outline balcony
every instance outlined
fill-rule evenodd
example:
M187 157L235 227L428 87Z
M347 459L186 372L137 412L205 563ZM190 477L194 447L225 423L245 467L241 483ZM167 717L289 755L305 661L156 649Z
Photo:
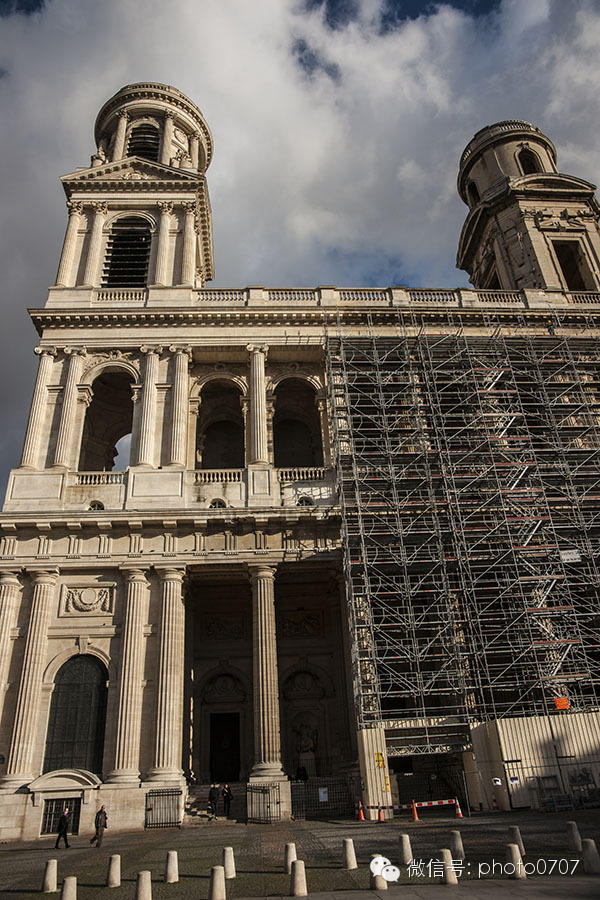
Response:
M210 515L218 515L218 510L266 507L282 508L334 505L336 497L334 471L323 467L222 469L184 470L174 468L156 469L134 467L122 472L68 472L59 470L31 471L19 469L11 471L4 511L100 511L135 510L146 511L170 509L209 511Z

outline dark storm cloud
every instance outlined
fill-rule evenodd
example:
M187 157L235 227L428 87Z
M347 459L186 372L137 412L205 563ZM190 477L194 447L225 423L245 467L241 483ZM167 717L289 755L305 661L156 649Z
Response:
M293 0L51 0L33 14L13 13L0 21L0 67L9 74L0 80L0 156L4 168L0 253L4 347L0 360L0 405L3 411L0 463L4 469L17 463L35 372L35 335L25 308L43 305L56 271L67 216L58 176L90 162L94 116L104 101L126 82L156 80L176 85L200 105L215 136L215 155L208 176L214 219L216 285L409 284L415 286L454 286L467 280L453 265L465 209L456 193L456 163L468 139L483 125L505 118L524 118L541 126L557 143L560 169L593 180L599 176L597 152L600 13L597 3L559 0L505 0L501 3L402 4L379 0L361 0L336 7Z

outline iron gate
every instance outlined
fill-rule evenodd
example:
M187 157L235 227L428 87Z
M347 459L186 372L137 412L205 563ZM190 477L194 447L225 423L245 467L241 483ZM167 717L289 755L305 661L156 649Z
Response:
M252 823L265 824L269 824L280 821L281 817L280 796L280 784L276 782L275 783L259 784L247 784L247 821Z
M41 829L41 834L54 834L57 832L59 820L65 807L69 807L69 832L75 835L79 833L79 826L81 803L81 798L56 798L44 800L44 805Z
M180 827L182 816L182 807L181 803L182 791L175 789L155 789L147 792L146 796L145 819L145 828Z

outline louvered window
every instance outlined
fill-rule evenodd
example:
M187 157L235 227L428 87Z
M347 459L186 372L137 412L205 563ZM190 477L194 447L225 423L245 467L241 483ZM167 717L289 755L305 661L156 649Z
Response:
M138 287L147 285L148 266L150 250L151 237L149 224L143 219L135 217L126 217L116 221L112 227L109 237L103 272L103 286L119 286Z
M130 133L127 154L129 156L139 156L157 163L159 156L160 134L158 128L150 124L140 124L132 128Z

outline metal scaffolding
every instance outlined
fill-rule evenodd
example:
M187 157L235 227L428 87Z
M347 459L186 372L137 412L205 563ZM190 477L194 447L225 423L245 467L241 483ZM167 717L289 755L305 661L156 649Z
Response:
M327 327L327 361L336 461L341 496L345 566L355 699L359 728L382 723L391 734L390 751L399 755L468 749L470 724L510 716L551 715L566 707L575 712L597 709L600 678L600 340L596 335L598 321L562 322L559 314L537 320L523 313L447 311L436 318L398 311L384 326L366 314L359 330L356 326Z

